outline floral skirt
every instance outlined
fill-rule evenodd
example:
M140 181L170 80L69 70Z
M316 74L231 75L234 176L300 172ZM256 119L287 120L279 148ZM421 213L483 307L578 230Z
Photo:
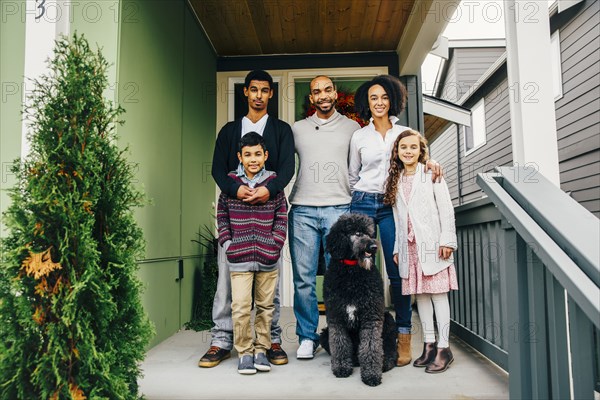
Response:
M455 266L451 265L447 268L434 275L425 276L418 260L416 241L408 241L408 253L409 257L408 278L402 278L402 291L403 295L418 294L428 294L445 293L451 290L458 290L457 276Z

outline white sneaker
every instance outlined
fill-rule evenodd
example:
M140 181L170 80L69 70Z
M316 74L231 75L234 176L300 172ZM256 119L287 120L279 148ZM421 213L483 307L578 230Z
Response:
M317 350L317 346L314 341L307 339L306 339L301 342L299 347L297 351L297 359L312 359Z

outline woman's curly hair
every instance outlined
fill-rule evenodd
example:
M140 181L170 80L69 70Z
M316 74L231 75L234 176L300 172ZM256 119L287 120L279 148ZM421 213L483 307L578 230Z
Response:
M384 199L384 203L393 207L396 203L398 188L398 184L401 173L404 169L404 165L400 159L398 151L399 142L404 138L410 136L415 136L419 137L420 151L418 162L422 164L425 164L429 158L429 155L427 141L419 132L411 129L407 129L400 134L394 142L392 150L388 175L385 186Z
M369 104L368 92L370 88L376 85L381 85L388 96L390 102L389 115L394 116L399 116L406 107L407 97L407 91L405 87L402 83L399 78L391 75L378 75L371 80L364 83L358 88L355 94L355 109L358 114L363 120L368 121L371 117L371 112Z

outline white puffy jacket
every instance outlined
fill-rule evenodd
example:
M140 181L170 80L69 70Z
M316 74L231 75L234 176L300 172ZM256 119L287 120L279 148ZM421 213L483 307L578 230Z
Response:
M411 194L407 203L400 183L398 187L398 193L396 203L393 209L396 231L396 237L394 249L394 254L398 254L400 278L408 278L408 216L410 215L418 251L418 256L424 275L434 275L453 264L453 256L446 260L440 259L438 253L440 245L456 249L457 245L454 212L447 184L443 179L440 183L432 183L431 172L425 173L423 165L419 163L413 179Z

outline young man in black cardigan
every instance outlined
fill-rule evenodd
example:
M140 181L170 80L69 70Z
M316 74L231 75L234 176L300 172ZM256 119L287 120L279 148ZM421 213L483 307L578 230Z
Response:
M273 79L266 71L256 70L250 72L245 78L244 93L248 101L248 112L246 116L226 124L219 132L214 149L212 168L212 176L222 192L252 204L263 203L283 190L293 177L295 166L295 147L291 127L286 123L267 114L268 101L273 95ZM214 367L223 360L230 357L230 352L233 346L233 325L231 315L231 283L226 264L226 248L219 248L219 275L212 313L214 325L211 331L211 347L199 362L199 367ZM255 131L263 135L269 155L265 165L266 170L276 171L277 177L263 187L252 189L228 177L229 172L237 170L239 163L237 153L240 139L246 133ZM279 291L277 289L275 299L275 307L271 329L272 344L266 355L272 364L280 365L288 363L287 355L281 347L281 329L279 325L280 307Z

